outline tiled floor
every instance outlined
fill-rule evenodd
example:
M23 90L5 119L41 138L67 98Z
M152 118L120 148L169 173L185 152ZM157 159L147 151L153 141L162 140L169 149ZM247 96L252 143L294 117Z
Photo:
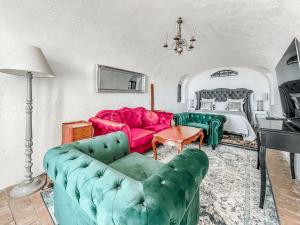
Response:
M8 194L11 188L7 188L7 189L0 191L0 225L53 225L52 221L50 217L42 199L39 192L36 193L28 197L18 199L14 199L10 198ZM45 176L42 177L45 179Z
M292 180L288 163L282 152L274 150L268 150L267 159L267 165L272 186L273 192L275 197L275 201L281 225L300 225L300 181ZM27 197L19 199L13 199L8 196L10 188L0 191L0 225L53 225L52 221L44 204L39 192Z

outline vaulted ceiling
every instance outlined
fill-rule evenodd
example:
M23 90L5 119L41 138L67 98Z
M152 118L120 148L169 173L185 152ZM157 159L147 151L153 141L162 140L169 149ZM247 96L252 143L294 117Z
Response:
M14 36L15 30L28 37L27 42L31 40L30 35L34 35L47 49L58 45L63 57L73 57L72 55L79 52L83 55L98 55L99 62L104 64L112 62L115 56L123 61L127 69L135 68L136 71L147 72L153 75L167 73L179 77L185 74L196 73L215 67L230 66L242 66L260 70L273 71L276 64L292 39L300 33L300 0L230 0L222 1L200 0L133 0L129 1L115 0L57 0L45 1L27 0L22 1L12 0L1 0L0 15L0 47L6 48L6 39L17 40L19 35ZM167 31L172 36L175 32L175 21L180 16L184 18L183 31L184 36L189 37L194 24L198 25L196 32L197 43L193 52L184 52L181 56L161 48ZM73 50L64 53L64 48ZM47 45L42 41L47 40Z

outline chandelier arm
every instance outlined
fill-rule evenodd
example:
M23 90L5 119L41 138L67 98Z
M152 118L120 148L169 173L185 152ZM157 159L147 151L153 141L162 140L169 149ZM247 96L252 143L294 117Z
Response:
M165 49L169 50L173 50L174 46L175 46L175 42L174 41Z

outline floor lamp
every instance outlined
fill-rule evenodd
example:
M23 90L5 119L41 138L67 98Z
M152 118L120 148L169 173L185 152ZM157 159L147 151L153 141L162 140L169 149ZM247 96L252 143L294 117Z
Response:
M54 77L54 74L40 48L33 46L24 46L18 48L14 51L9 54L5 61L0 67L0 72L8 74L21 76L25 76L27 81L26 108L26 119L25 142L25 157L26 155L25 164L25 180L21 183L15 186L10 192L10 196L16 198L23 197L31 194L35 192L44 186L45 182L38 178L33 178L32 167L32 144L33 146L32 137L32 81L33 77Z

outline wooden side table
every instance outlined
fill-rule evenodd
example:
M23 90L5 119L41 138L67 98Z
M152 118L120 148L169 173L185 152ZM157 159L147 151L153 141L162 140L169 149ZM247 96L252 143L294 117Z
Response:
M93 128L91 123L81 120L83 121L77 121L65 123L62 124L62 144L70 143L76 141L93 137Z

